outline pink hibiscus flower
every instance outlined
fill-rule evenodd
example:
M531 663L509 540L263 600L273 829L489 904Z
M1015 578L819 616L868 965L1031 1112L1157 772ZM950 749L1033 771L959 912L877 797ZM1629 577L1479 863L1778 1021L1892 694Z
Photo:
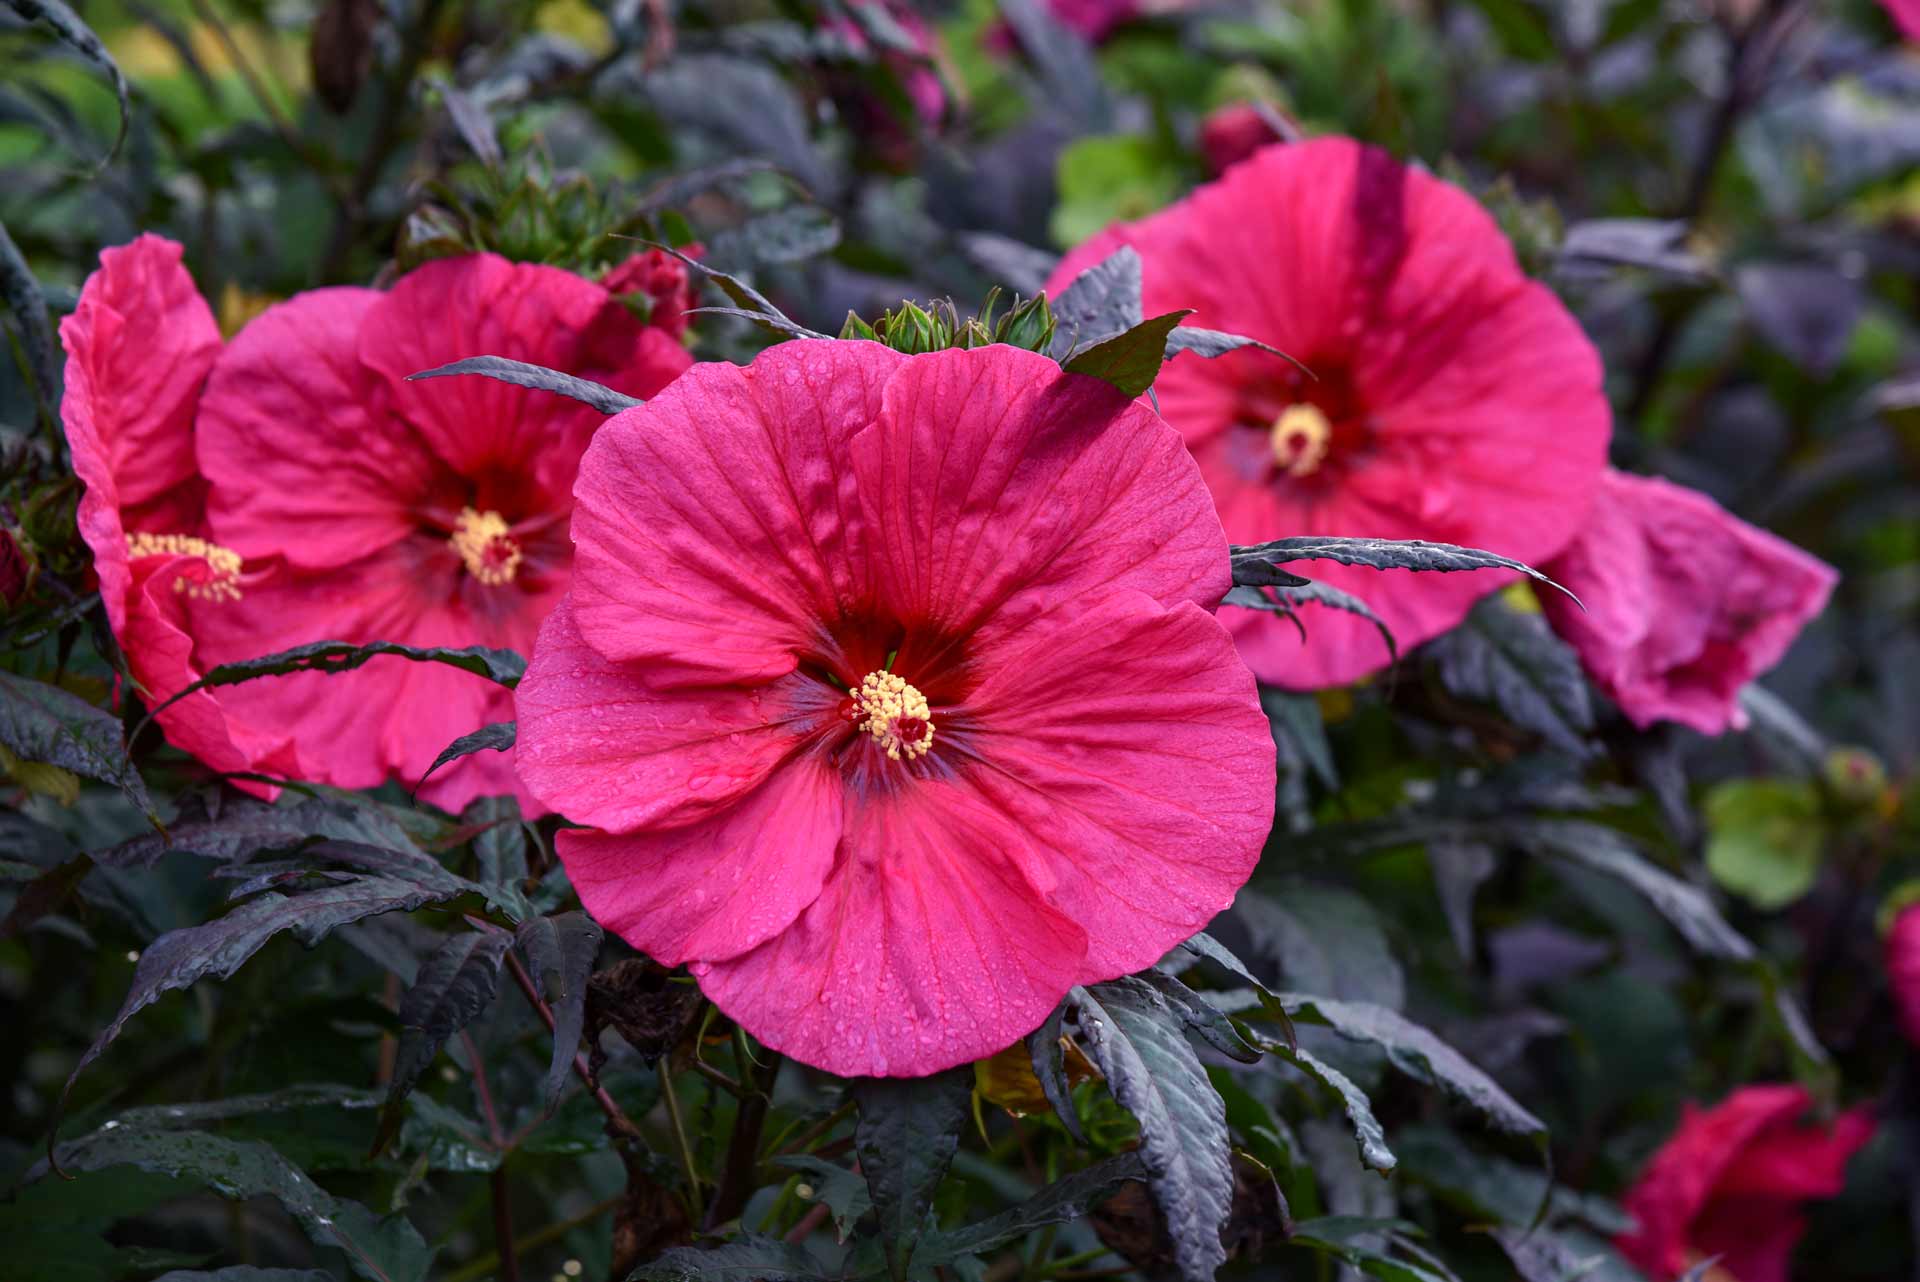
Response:
M1882 0L1883 6L1902 35L1909 41L1920 43L1920 0Z
M639 296L646 300L646 323L679 340L691 325L690 309L698 305L698 288L687 265L679 259L659 248L649 248L629 257L606 271L601 278L601 285L617 297ZM680 252L695 260L704 256L704 247L697 242L680 247Z
M569 273L481 255L428 263L390 290L318 289L266 310L224 349L173 243L146 236L105 254L62 332L70 354L66 419L76 470L86 484L81 529L93 551L109 616L135 675L157 704L217 665L319 640L526 648L568 580L566 525L577 463L602 416L562 398L475 378L408 384L406 375L469 355L494 354L564 368L643 397L657 391L691 362L679 343L641 324L602 288ZM170 739L218 770L267 770L356 788L394 777L414 782L452 738L511 715L509 694L482 678L447 667L384 659L348 675L296 674L200 693L161 714ZM433 778L425 795L454 808L477 795L515 790L507 757L480 753Z
M1278 109L1242 102L1224 106L1208 114L1201 123L1198 136L1199 149L1211 174L1217 177L1233 165L1253 155L1265 147L1285 140L1275 124Z
M1742 726L1747 718L1737 704L1739 690L1778 661L1802 629L1824 606L1838 577L1830 567L1789 543L1733 517L1704 495L1662 480L1609 471L1601 477L1589 522L1543 571L1581 598L1586 610L1555 593L1542 594L1543 607L1554 629L1574 647L1590 677L1640 728L1667 719L1711 735Z
M1798 1123L1812 1103L1809 1094L1799 1086L1767 1085L1741 1088L1705 1112L1686 1104L1679 1128L1653 1157L1623 1203L1640 1227L1615 1243L1625 1256L1657 1282L1671 1282L1704 1257L1719 1256L1722 1274L1739 1282L1788 1282L1792 1250L1806 1230L1800 1206L1811 1199L1834 1197L1843 1189L1846 1163L1871 1137L1875 1122L1865 1106L1843 1113L1830 1128Z
M1228 904L1253 867L1271 820L1275 759L1252 679L1211 610L1229 585L1224 536L1198 473L1167 425L1108 385L1006 346L907 357L869 342L798 341L768 349L749 367L698 365L660 397L607 423L582 462L573 527L577 568L571 595L546 623L518 696L521 775L542 802L598 831L562 832L558 850L585 905L605 925L664 964L688 963L711 1000L768 1045L835 1074L915 1076L994 1053L1035 1027L1069 988L1149 966Z
M1069 255L1048 285L1051 294L1125 244L1143 258L1147 315L1194 307L1190 323L1260 338L1303 363L1312 374L1252 348L1210 361L1188 356L1170 363L1155 385L1159 404L1198 460L1230 539L1239 544L1305 534L1420 539L1482 547L1535 565L1561 550L1580 526L1605 459L1610 422L1597 353L1553 294L1525 277L1493 219L1464 192L1350 140L1334 138L1264 149L1160 215L1109 230ZM1265 613L1230 609L1227 618L1248 664L1262 679L1299 690L1342 684L1385 666L1390 655L1370 623L1331 609L1311 614L1306 645L1288 620ZM1477 599L1512 577L1505 572L1384 577L1376 571L1317 561L1302 572L1367 600L1406 649L1454 627Z

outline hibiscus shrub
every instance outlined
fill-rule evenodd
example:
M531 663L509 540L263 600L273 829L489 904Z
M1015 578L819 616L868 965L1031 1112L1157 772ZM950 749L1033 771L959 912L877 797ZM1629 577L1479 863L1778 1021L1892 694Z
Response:
M1871 1282L1913 1275L1920 1186L1920 313L1920 13L1908 2L1501 0L783 0L776 5L1 2L0 309L0 983L9 1101L0 1133L6 1282L633 1279L637 1282L1019 1282L1232 1277L1401 1282Z

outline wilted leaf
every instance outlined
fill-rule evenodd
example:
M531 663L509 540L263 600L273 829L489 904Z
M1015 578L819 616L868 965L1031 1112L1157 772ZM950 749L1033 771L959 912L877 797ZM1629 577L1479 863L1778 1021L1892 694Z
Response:
M159 822L143 780L127 754L119 719L60 688L0 670L0 744L25 761L56 766L116 786L149 820Z
M522 924L515 940L526 957L532 977L547 984L545 995L554 1013L553 1048L544 1086L545 1107L551 1111L557 1101L584 1031L586 998L592 968L604 935L600 927L583 912L571 912L549 917L536 917Z
M586 404L604 414L611 415L644 403L641 400L589 380L538 365L499 356L483 355L459 360L428 370L407 375L407 382L459 375L480 375L517 386L556 393Z
M1515 724L1540 735L1547 743L1573 756L1586 756L1590 751L1585 738L1594 721L1587 681L1577 656L1548 626L1543 616L1516 611L1496 595L1479 602L1459 626L1428 644L1442 683L1455 695L1493 704Z
M858 1079L850 1088L860 1110L854 1138L893 1278L904 1279L915 1244L923 1232L934 1193L945 1176L968 1116L972 1082L971 1066L962 1066L925 1079Z
M331 1196L267 1145L190 1131L154 1131L108 1122L99 1131L58 1146L56 1157L62 1171L90 1171L125 1165L197 1181L230 1201L264 1196L276 1199L316 1245L342 1248L353 1271L376 1282L425 1282L435 1254L406 1220L398 1217L378 1218L363 1206Z
M1190 1282L1210 1282L1226 1255L1219 1236L1231 1208L1234 1183L1224 1105L1184 1034L1183 1020L1151 988L1137 978L1125 978L1073 991L1079 1005L1078 1024L1089 1057L1099 1066L1115 1099L1138 1119L1149 1184L1166 1221L1178 1270Z

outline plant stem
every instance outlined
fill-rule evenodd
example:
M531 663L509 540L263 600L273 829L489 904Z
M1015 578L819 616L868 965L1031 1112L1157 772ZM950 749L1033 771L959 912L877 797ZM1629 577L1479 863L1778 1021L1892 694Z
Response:
M798 1243L803 1241L821 1226L830 1213L830 1209L826 1203L820 1202L811 1207L808 1211L785 1236L785 1240L790 1243Z
M625 1139L640 1139L640 1132L609 1093L599 1084L585 1057L576 1050L573 1056L574 1073L592 1093L597 1103L607 1118L614 1134ZM506 966L516 983L552 1034L556 1028L556 1021L551 1009L517 955L510 950L505 955Z
M688 1182L688 1196L691 1219L698 1223L702 1218L701 1180L685 1127L678 1099L668 1067L667 1057L663 1056L657 1064L662 1096L665 1104L674 1141L679 1153Z
M519 1282L520 1274L513 1233L509 1190L504 1162L490 1174L494 1230L501 1282Z

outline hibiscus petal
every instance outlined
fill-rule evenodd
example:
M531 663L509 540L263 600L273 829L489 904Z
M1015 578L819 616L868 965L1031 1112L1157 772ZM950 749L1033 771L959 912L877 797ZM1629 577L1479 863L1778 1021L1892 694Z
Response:
M1016 824L984 805L965 785L934 779L883 794L848 797L845 835L835 867L819 895L788 929L741 957L693 965L703 990L720 1008L768 1046L839 1076L921 1076L992 1054L1034 1029L1078 978L1087 940L1078 925L1048 905L1004 852L1028 840Z
M62 414L75 470L85 487L78 506L78 529L95 555L104 603L116 635L124 633L130 581L125 532L196 535L201 531L201 497L193 454L193 418L203 385L222 345L212 313L181 264L182 246L147 233L127 245L102 251L100 268L85 281L76 310L61 323L60 334L68 356Z
M1167 608L1130 591L1071 608L1013 636L991 656L992 674L970 697L934 751L969 755L961 775L1027 835L1017 847L1034 882L1046 889L1050 903L1085 929L1090 942L1078 983L1107 979L1151 965L1228 906L1256 863L1272 821L1275 771L1274 743L1251 676L1219 621L1189 602Z
M1044 355L996 347L993 359L958 349L919 357L889 380L879 420L852 441L853 466L872 535L880 597L902 621L948 638L978 633L982 642L1025 625L1058 602L1093 589L1132 588L1166 605L1186 600L1211 608L1230 586L1222 531L1201 477L1176 435L1155 415L1098 379L1065 373Z
M907 358L871 342L801 341L770 348L744 368L711 362L696 367L648 405L619 414L601 430L581 465L573 530L576 546L574 606L582 635L609 659L653 661L656 681L768 680L792 671L803 652L828 656L835 642L824 628L866 598L868 578L846 450L848 440L879 412L881 385Z
M1565 552L1542 568L1582 599L1586 610L1548 594L1542 602L1550 623L1576 650L1590 675L1637 726L1670 719L1711 735L1744 723L1736 700L1740 689L1779 660L1808 621L1822 610L1838 577L1831 568L1791 544L1732 516L1702 494L1659 480L1610 471L1603 477L1590 522Z
M691 363L686 349L658 330L646 327L600 285L555 267L514 263L490 253L433 261L403 276L365 319L357 341L360 361L383 377L396 414L411 424L434 454L467 479L511 472L538 493L526 505L539 510L563 503L572 487L576 462L605 416L566 398L475 376L406 383L407 376L467 357L493 355L552 367L644 399L658 392Z
M419 525L416 509L447 473L408 426L382 411L374 395L377 384L357 358L359 328L384 296L374 290L342 287L310 291L268 309L243 328L216 366L202 404L197 445L200 467L212 484L208 517L216 540L251 560L279 555L296 565L321 568L341 567L414 533Z
M527 786L553 808L578 822L620 832L706 820L758 786L813 728L833 714L837 698L828 687L796 676L756 690L727 687L663 690L650 683L645 667L608 661L581 637L572 603L563 601L544 624L528 671L516 691L519 767Z
M560 834L557 848L583 904L597 921L665 965L736 957L784 931L820 895L842 835L842 782L829 762L806 756L776 769L736 803L684 827L659 827L630 835L570 830Z

